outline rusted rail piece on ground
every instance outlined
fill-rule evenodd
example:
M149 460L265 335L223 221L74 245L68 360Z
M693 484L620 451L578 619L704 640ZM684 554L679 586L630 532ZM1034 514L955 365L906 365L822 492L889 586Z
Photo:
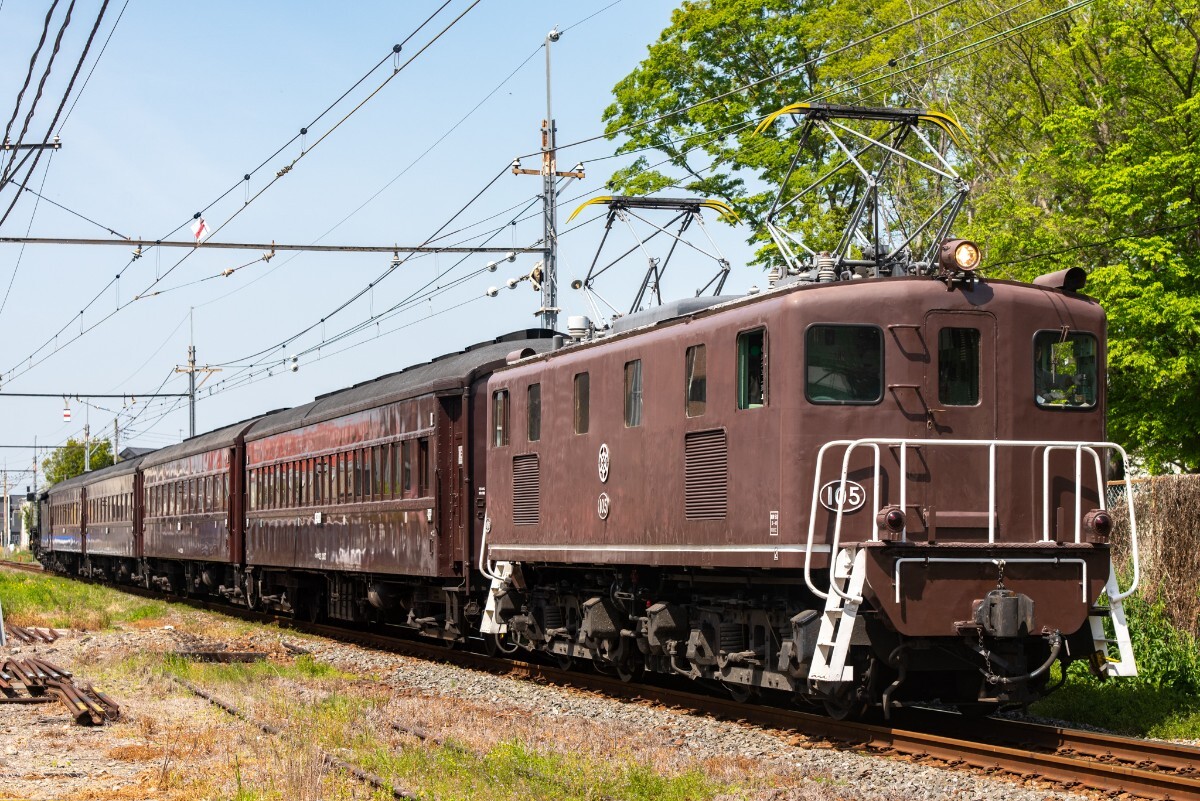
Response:
M89 684L83 687L78 686L72 681L72 672L35 657L30 657L23 659L9 658L0 663L0 693L5 703L37 703L59 700L68 710L78 725L101 725L106 721L117 720L120 715L120 707L115 701ZM29 698L18 696L16 689L18 685L24 688Z
M58 639L59 635L55 630L50 628L22 627L9 624L4 627L9 641L18 641L23 644L46 643L52 643Z
M408 793L396 787L381 777L363 770L318 748L317 750L324 764L332 768L343 771L368 784L391 793L394 798L409 801L418 801L419 797ZM171 676L176 682L194 694L208 701L231 715L255 726L273 736L286 737L287 733L278 727L251 718L235 706L224 701L183 679Z

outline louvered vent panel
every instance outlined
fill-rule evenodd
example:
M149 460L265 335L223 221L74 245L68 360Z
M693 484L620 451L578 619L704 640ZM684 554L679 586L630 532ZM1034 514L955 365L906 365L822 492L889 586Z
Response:
M721 430L688 433L685 439L685 511L687 519L724 519L727 513L728 489L726 432Z
M513 457L513 523L519 525L533 525L539 523L540 479L539 457L536 453Z

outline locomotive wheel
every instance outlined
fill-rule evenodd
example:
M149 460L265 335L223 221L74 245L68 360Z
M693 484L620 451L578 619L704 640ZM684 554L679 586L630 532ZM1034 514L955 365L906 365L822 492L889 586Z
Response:
M615 665L615 671L618 678L623 682L630 683L640 678L643 672L643 666L641 662L626 661Z
M572 670L574 663L574 657L569 654L562 654L554 653L552 656L554 663L560 670L567 671Z
M838 697L823 699L822 703L827 715L835 720L842 721L851 721L863 719L869 707L868 703L855 699L853 689L847 693L841 693Z

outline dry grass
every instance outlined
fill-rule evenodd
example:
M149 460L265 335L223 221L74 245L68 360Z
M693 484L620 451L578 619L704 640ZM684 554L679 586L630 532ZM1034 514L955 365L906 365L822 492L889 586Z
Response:
M1200 475L1162 476L1136 483L1134 487L1135 508L1140 544L1141 592L1152 604L1160 600L1172 624L1183 631L1200 635ZM1123 501L1110 504L1117 527L1113 540L1114 561L1128 570L1130 564L1128 519Z

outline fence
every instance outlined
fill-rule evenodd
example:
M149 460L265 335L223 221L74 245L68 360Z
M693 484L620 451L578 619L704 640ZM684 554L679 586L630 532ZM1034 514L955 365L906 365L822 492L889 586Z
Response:
M1141 595L1152 601L1162 601L1168 617L1177 628L1200 635L1200 475L1174 475L1135 480L1132 487L1140 541ZM1129 565L1128 526L1123 483L1109 484L1107 503L1115 522L1113 557L1118 566Z

